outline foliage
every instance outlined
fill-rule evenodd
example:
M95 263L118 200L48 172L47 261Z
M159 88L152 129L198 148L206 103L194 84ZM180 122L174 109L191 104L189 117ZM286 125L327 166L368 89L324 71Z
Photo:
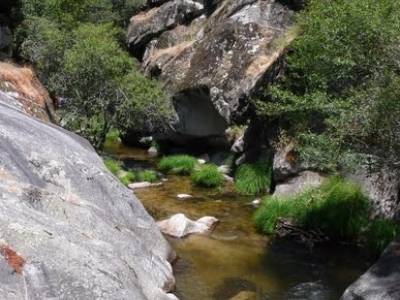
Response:
M123 95L125 99L117 108L116 117L116 125L122 132L126 132L132 129L141 129L144 135L165 130L167 127L168 122L172 115L173 111L171 103L167 101L166 96L159 83L154 80L150 80L146 78L138 72L131 72L124 77L121 83L123 87Z
M262 205L255 214L255 222L258 229L267 234L274 234L277 223L280 218L288 219L306 230L319 230L333 240L344 240L353 242L366 241L371 248L380 250L384 248L396 234L400 232L398 227L394 225L391 221L379 219L370 222L368 201L362 193L359 187L352 183L346 182L338 177L331 177L318 188L309 189L297 195L285 197L270 197L264 200Z
M121 170L121 162L118 161L110 158L106 158L105 160L104 158L104 163L108 170L115 175L117 175Z
M191 176L193 183L199 186L208 187L217 187L222 185L224 181L223 175L221 173L218 169L218 167L212 164L206 164L194 169Z
M138 132L150 133L165 128L172 113L171 106L161 87L156 83L140 75L137 67L122 45L123 30L117 26L124 26L129 19L128 15L144 5L146 0L45 0L41 1L27 0L20 0L19 11L20 24L16 30L16 41L18 54L22 59L35 65L41 79L52 95L61 100L63 111L63 125L87 138L98 149L102 148L108 131L113 127L123 132L133 128Z
M126 186L127 186L131 183L136 181L137 177L135 173L131 171L122 171L118 177L121 182L122 183Z
M312 152L324 153L324 149L328 148L333 155L325 155L330 161L323 160L326 167L332 169L336 168L339 162L340 154L344 151L367 151L382 149L379 154L385 163L391 164L400 147L400 141L394 135L400 131L400 125L395 120L399 113L398 101L400 81L399 77L400 37L398 33L400 29L400 2L387 0L378 1L370 0L339 1L321 0L309 0L306 10L299 14L297 23L301 33L291 46L286 57L286 70L283 76L267 89L266 94L255 102L259 116L266 118L268 124L275 122L280 123L280 127L286 127L293 136L303 135L303 139L299 139L299 146L304 148L305 159L315 157ZM315 142L311 147L307 143L312 138Z
M158 168L163 172L176 174L183 175L190 175L193 170L197 162L196 158L193 157L188 155L174 155L170 156L167 156L162 158L158 164Z
M255 195L268 190L270 186L271 182L271 163L266 160L262 159L254 163L246 163L240 166L237 170L235 174L235 186L238 192L245 195Z
M137 172L135 180L141 182L148 182L152 183L156 181L157 181L158 178L156 172L151 170L143 170L145 171L141 171Z

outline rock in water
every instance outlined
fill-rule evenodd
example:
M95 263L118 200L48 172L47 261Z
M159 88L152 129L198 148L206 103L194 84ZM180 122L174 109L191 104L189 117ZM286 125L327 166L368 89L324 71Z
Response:
M379 260L364 274L354 283L347 289L341 299L342 300L395 300L400 299L400 237L393 241L384 252Z
M21 299L151 299L177 299L169 292L175 286L171 266L168 261L173 253L155 223L129 189L120 184L107 170L102 161L87 141L54 125L27 115L24 107L16 105L17 101L0 92L0 300Z
M188 194L179 194L178 193L177 198L182 200L189 199L193 198L193 196Z
M176 214L168 219L161 221L157 223L160 228L162 232L173 237L180 238L184 237L190 234L207 234L211 232L215 227L218 221L215 217L206 216L195 221L190 220L183 214Z

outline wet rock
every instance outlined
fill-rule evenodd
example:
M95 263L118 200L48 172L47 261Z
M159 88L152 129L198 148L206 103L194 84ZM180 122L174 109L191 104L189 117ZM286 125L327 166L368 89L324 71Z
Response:
M250 203L254 206L257 207L261 204L261 199L258 198L254 200Z
M285 293L285 299L301 300L306 299L310 300L331 299L333 298L329 291L319 280L315 282L307 282L301 283L289 289L287 293Z
M154 158L158 156L158 151L156 147L154 146L153 146L149 148L147 152L148 152L148 155L152 158Z
M202 159L199 159L197 160L198 164L202 165L206 164L206 160Z
M373 266L345 291L341 299L342 300L391 300L400 299L400 290L399 286L400 278L400 239L398 238L389 245L380 258Z
M310 171L305 171L300 173L296 176L291 178L283 183L278 184L275 189L274 196L289 196L297 194L309 188L317 187L327 178L323 176L318 173Z
M223 173L224 180L228 182L233 183L234 182L234 178L228 175L224 174Z
M150 299L173 299L169 291L173 289L174 279L169 259L173 252L154 222L130 190L123 186L106 168L101 159L86 140L61 128L32 117L12 98L0 92L0 298L5 300L18 299Z
M194 221L190 220L183 214L176 214L168 219L161 221L157 223L162 232L173 237L182 238L190 234L208 234L212 232L216 225L219 220L214 217L207 216Z
M235 153L242 153L244 150L245 143L245 139L244 134L237 138L231 148L231 151Z
M257 294L255 292L251 291L241 291L240 293L235 296L229 299L232 300L256 300L257 298Z
M183 200L192 198L194 197L188 194L179 194L178 193L177 198Z
M225 131L231 123L245 113L248 107L247 99L259 86L276 75L278 68L278 60L293 37L286 34L292 22L292 11L276 1L252 0L199 1L207 6L216 9L197 17L197 13L205 13L198 3L192 6L191 1L174 0L133 17L128 36L129 45L137 56L142 54L136 49L146 47L142 64L143 71L150 76L159 78L164 82L173 100L177 116L173 125L175 133L185 139L208 137L225 136ZM185 23L182 19L193 20ZM183 5L185 9L177 9ZM283 41L278 45L277 40Z
M141 189L145 188L154 187L162 185L162 183L158 183L142 182L136 182L128 185L128 188L132 190Z
M2 26L0 23L0 51L4 50L10 46L12 42L12 35L11 31L8 26Z

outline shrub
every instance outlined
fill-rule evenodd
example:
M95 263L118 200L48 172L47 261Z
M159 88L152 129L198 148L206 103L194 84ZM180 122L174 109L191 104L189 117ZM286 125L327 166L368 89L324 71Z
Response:
M268 190L271 182L271 168L270 163L265 160L261 160L255 163L247 163L240 166L237 170L235 174L235 186L238 192L245 195L254 195Z
M193 183L199 186L210 187L217 187L223 184L224 179L222 174L219 171L217 166L211 164L207 164L199 167L195 169L194 170L191 177Z
M162 172L178 174L183 175L190 175L193 170L197 162L196 158L193 157L188 155L171 155L173 156L168 156L161 159L158 165L158 167Z
M136 181L142 181L149 182L153 183L153 182L157 181L158 178L156 172L155 172L151 170L146 170L144 171L139 171L136 176Z
M366 240L368 245L374 249L381 250L386 246L399 231L398 227L394 225L391 221L379 219L370 222L369 217L369 212L368 201L362 193L359 187L352 183L346 182L341 179L333 176L317 188L310 189L294 196L284 197L270 197L264 200L263 204L257 211L254 218L256 226L260 231L269 234L274 234L279 218L287 219L306 230L318 230L333 240L344 240L354 242Z
M117 174L122 170L121 166L121 162L118 161L114 159L108 158L106 159L104 159L104 163L108 170L115 175L119 175Z

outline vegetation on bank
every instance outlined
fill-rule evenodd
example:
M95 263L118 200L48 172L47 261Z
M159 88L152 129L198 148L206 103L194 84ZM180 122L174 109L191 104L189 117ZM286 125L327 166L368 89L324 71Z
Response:
M136 182L148 182L152 183L157 181L158 177L155 171L149 170L136 171L128 170L124 169L121 162L117 160L110 158L105 158L104 163L108 170L116 176L123 184L127 186L131 183Z
M194 169L191 175L192 182L197 185L199 186L208 187L218 187L222 185L224 181L224 177L218 169L218 167L212 164L207 164L198 167Z
M20 0L13 13L15 22L19 23L15 32L15 54L23 61L33 64L41 80L52 95L60 100L62 105L62 125L86 137L97 148L102 148L107 132L113 127L123 133L133 128L138 132L146 133L164 130L172 113L172 106L160 85L156 81L150 80L141 75L137 66L124 47L124 30L131 15L145 4L146 0L85 0L81 1L69 0Z
M167 156L162 158L159 163L158 166L159 170L166 173L169 173L181 175L190 175L194 169L196 165L197 161L197 159L191 156L187 155L170 155L172 156Z
M271 180L272 170L271 163L264 159L260 159L259 161L252 163L246 163L238 167L235 173L235 184L236 190L240 193L244 195L255 195L268 192L271 184Z
M281 218L289 221L305 230L321 232L333 241L338 241L361 242L366 244L372 249L378 252L383 250L394 238L400 231L400 227L390 220L379 219L369 220L370 213L368 201L361 191L359 187L352 183L347 182L337 177L331 177L324 183L320 187L307 190L297 195L285 197L268 197L264 200L262 205L257 211L255 215L255 223L258 229L267 234L274 234L278 223Z
M285 61L285 72L271 85L267 88L264 96L258 98L255 103L258 116L262 119L268 128L279 128L289 134L297 143L300 156L309 166L330 171L334 170L352 160L353 153L375 154L378 163L393 167L400 152L400 125L398 118L400 111L400 77L399 73L400 41L400 2L389 0L359 0L347 1L311 0L307 2L306 9L298 14L297 21L299 35L289 47Z

